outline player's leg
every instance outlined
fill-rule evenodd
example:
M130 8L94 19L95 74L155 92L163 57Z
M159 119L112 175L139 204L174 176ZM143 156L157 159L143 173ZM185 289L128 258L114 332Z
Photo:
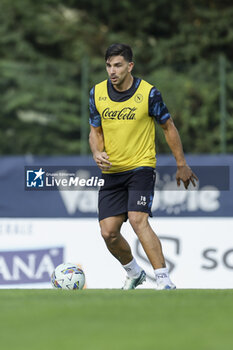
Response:
M133 173L129 184L128 209L128 216L130 223L138 237L154 269L163 268L165 267L165 262L164 257L162 251L161 243L149 224L148 219L148 215L152 216L151 209L154 193L155 177L155 173L153 168L144 168Z
M120 233L121 226L126 219L127 213L127 206L128 194L122 185L121 177L108 174L103 174L103 176L105 183L103 188L99 192L98 205L99 219L102 237L104 238L107 247L114 257L119 260L122 265L125 265L133 259L129 245Z
M150 168L144 168L133 173L129 183L128 212L128 216L130 223L138 237L143 247L154 270L158 289L174 289L175 287L170 280L167 267L166 267L161 244L158 238L148 222L148 215L152 216L151 209L154 194L155 174L154 169Z
M119 260L126 272L128 277L123 288L126 289L133 289L145 279L145 273L137 263L135 259L133 258L129 244L120 233L121 226L127 217L128 195L128 191L125 187L125 183L130 175L126 174L115 175L107 174L103 174L105 182L104 187L99 192L98 209L99 207L99 218L101 230L101 233L109 250L115 258Z
M125 214L115 216L106 218L100 221L100 223L101 233L104 240L108 249L113 256L118 260L119 260L122 265L125 265L129 263L133 258L130 247L128 243L121 234L120 231L122 225L125 220Z
M113 256L120 262L127 273L127 277L123 289L127 290L136 288L140 284L146 279L146 275L143 269L139 266L134 258L133 258L129 244L121 234L120 231L122 225L125 220L125 214L121 214L113 217L109 217L104 219L100 221L101 233L104 240L108 249Z
M132 227L137 235L142 246L154 270L157 287L156 289L160 290L165 289L176 289L175 285L171 282L168 271L166 267L161 244L157 236L151 227L148 221L148 213L132 211L128 213L129 220Z
M130 211L128 214L129 221L132 227L137 235L142 246L153 268L154 269L158 269L166 267L165 260L163 255L162 248L160 241L155 233L152 229L148 221L148 213L143 212Z

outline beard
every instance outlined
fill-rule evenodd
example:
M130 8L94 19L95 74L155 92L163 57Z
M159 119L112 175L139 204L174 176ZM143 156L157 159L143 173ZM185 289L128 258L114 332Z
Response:
M121 85L124 81L126 76L122 77L121 78L116 76L116 77L109 78L111 79L111 81L112 85L117 86Z

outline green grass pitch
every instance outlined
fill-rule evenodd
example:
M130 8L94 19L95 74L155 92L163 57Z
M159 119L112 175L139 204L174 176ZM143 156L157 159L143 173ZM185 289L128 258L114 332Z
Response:
M159 291L141 289L132 291L112 290L91 290L73 291L51 290L0 290L0 348L4 350L55 350L66 349L103 350L224 350L233 350L233 290L189 290Z

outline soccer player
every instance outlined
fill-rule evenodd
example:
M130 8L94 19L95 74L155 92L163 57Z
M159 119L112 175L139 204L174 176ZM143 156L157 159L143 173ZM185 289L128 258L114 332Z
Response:
M90 133L89 140L94 160L102 171L102 177L105 183L99 192L98 204L101 233L108 249L111 253L121 264L127 273L126 280L123 289L133 289L146 280L146 273L138 264L132 254L130 246L120 232L123 222L128 219L142 246L154 270L156 285L156 289L160 290L176 288L170 279L163 255L161 244L157 236L149 224L148 217L152 216L151 209L154 192L156 159L155 144L155 125L154 120L162 127L167 142L177 162L177 171L176 176L178 187L183 182L186 189L191 181L194 186L197 178L190 168L186 163L179 134L157 88L145 81L132 75L132 71L134 67L132 49L126 44L113 44L107 49L105 57L108 80L103 81L92 88L90 94Z

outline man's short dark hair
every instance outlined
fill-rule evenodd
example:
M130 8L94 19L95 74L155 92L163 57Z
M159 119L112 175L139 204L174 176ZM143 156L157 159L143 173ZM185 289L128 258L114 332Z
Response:
M108 47L108 48L106 51L105 57L105 61L107 61L109 57L116 56L123 56L126 61L128 62L132 62L133 58L133 55L132 50L130 46L125 44L115 43Z

